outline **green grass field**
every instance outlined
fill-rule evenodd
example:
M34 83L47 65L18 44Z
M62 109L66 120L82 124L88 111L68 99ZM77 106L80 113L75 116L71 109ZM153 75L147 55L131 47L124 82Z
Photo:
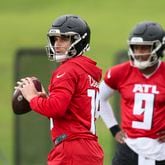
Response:
M149 20L155 21L160 23L165 27L164 11L165 1L163 0L145 0L126 0L122 1L112 0L97 1L91 0L69 0L71 1L62 0L58 1L54 0L47 1L43 0L38 1L30 0L17 0L11 1L7 0L2 2L1 1L0 10L0 72L1 77L0 82L1 89L0 96L1 101L0 106L0 164L5 165L13 165L13 135L14 131L13 126L13 120L14 116L11 110L11 98L13 87L13 62L16 51L20 48L27 48L44 47L47 41L46 36L47 31L54 19L60 15L67 14L75 14L79 15L87 21L90 25L92 34L91 37L91 51L86 55L96 60L103 69L103 75L107 68L113 65L116 57L114 53L119 50L128 48L126 42L128 34L134 25L140 21ZM113 139L103 124L99 119L97 125L99 140L105 151L105 165L111 165L110 161L112 157L113 146L112 143Z

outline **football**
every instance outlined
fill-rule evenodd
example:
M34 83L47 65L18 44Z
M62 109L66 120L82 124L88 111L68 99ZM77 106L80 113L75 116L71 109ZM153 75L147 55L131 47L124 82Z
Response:
M12 101L12 108L14 113L20 115L20 114L24 114L31 111L31 109L29 103L23 96L20 90L18 89L16 89L13 94ZM42 86L40 81L36 78L32 77L33 81L34 84L36 89L37 89L37 91L41 92L42 90Z

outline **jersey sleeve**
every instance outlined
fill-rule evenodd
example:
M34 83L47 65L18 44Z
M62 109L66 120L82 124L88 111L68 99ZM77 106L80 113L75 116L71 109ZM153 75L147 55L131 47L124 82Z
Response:
M120 79L119 75L120 75L117 68L111 68L109 69L108 69L104 77L104 82L111 88L115 90L117 90Z
M34 111L48 117L53 117L55 118L60 116L62 117L65 113L69 104L71 99L74 92L75 87L76 83L75 79L72 78L69 74L65 73L65 75L59 78L55 75L53 77L50 84L49 95L47 98L40 97L36 97L34 98L30 101L30 105L33 111Z
M115 90L121 90L119 89L122 84L127 78L128 76L129 78L129 74L132 68L130 65L130 64L127 60L126 62L116 65L108 69L104 77L104 82L111 88Z

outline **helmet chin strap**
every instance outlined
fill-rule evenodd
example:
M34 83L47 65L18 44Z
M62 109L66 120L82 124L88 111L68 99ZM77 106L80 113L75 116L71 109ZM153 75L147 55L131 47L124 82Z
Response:
M140 69L147 69L145 68L150 67L157 63L159 59L155 53L154 54L150 54L152 55L147 59L149 60L143 61L138 61L137 59L133 58L132 64L133 63L132 65L135 67L139 68ZM154 58L153 62L152 59L152 58Z
M56 62L61 62L66 61L67 57L66 55L55 55L54 57Z
M141 62L137 60L134 60L133 64L134 62L133 66L134 64L134 67L144 70L142 69L147 69L145 68L149 67L150 63L147 61L143 61Z
M57 53L54 51L53 57L54 61L59 62L63 62L70 58L68 55L68 51L64 52L66 53L60 53L62 54Z

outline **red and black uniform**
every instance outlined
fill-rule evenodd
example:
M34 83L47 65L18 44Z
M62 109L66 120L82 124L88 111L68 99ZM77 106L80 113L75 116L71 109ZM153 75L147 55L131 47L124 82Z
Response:
M52 126L51 131L52 139L55 144L55 146L48 156L48 165L60 164L64 165L67 164L99 165L103 164L103 152L97 141L97 137L95 134L95 114L98 109L98 91L99 93L98 83L101 78L101 69L96 66L96 63L87 57L83 56L78 56L69 60L68 60L59 66L53 73L52 77L50 81L49 90L49 96L46 98L40 97L36 97L31 100L30 103L31 108L36 112L48 117L52 120ZM57 143L62 142L59 144Z

